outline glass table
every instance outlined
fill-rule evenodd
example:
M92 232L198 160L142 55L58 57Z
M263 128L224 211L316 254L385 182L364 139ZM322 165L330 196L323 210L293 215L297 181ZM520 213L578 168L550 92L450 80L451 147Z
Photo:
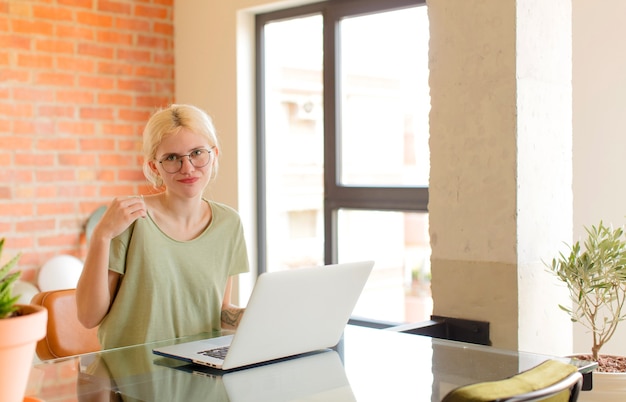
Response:
M91 401L291 401L296 400L319 401L440 401L446 393L456 387L477 382L502 379L533 367L545 360L553 358L575 364L588 378L595 367L595 363L574 361L566 358L503 350L491 347L438 339L422 336L348 325L340 343L333 349L225 373L176 360L153 355L153 347L189 340L212 337L220 334L203 334L193 337L133 346L38 363L33 366L26 395L48 402ZM282 341L277 333L277 342Z

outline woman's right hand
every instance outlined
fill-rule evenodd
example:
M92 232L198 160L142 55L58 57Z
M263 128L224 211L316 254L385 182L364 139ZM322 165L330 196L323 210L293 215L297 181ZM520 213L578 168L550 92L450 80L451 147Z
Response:
M119 235L131 225L136 219L145 217L147 212L143 196L132 196L128 197L119 197L114 199L107 208L93 232L97 232L97 236L110 240Z

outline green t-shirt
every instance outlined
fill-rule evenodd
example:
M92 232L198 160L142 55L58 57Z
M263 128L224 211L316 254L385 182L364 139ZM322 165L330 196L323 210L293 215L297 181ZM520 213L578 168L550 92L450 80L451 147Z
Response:
M121 274L118 291L109 311L101 323L98 333L102 347L106 349L196 334L221 329L221 306L226 284L229 276L249 271L248 259L241 221L236 211L223 204L207 201L212 209L212 221L202 234L193 240L183 242L174 240L161 231L149 215L145 218L140 218L123 233L112 240L109 261L109 269Z

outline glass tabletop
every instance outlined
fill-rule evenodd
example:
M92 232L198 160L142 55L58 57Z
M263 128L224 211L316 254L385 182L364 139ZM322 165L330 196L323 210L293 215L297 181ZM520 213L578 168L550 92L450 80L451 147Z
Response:
M225 373L152 354L153 347L216 336L220 333L206 334L180 339L134 346L38 363L32 369L27 395L49 402L92 401L283 401L303 400L366 401L439 401L448 391L459 386L482 381L502 379L533 367L548 359L554 358L579 365L581 372L590 372L596 367L594 363L572 361L566 358L503 350L490 347L357 326L347 326L341 341L334 349Z

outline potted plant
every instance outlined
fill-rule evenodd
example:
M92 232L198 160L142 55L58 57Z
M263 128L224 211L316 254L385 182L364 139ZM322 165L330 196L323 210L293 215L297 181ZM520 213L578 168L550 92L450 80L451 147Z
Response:
M618 387L616 397L623 399L625 383L621 377L626 378L626 358L618 356L600 354L602 348L613 336L620 322L626 319L626 238L623 228L613 228L600 222L598 226L585 227L587 235L582 248L580 242L574 243L569 250L569 254L560 253L558 257L553 259L548 268L567 286L572 303L571 307L559 305L561 309L568 313L572 321L582 324L591 334L591 347L589 353L573 356L580 359L597 361L599 365L593 378L594 392L581 394L581 400L596 400L611 401L611 395L600 395L601 392L615 392L602 390L607 382L610 387ZM625 373L618 376L606 376L601 373Z
M4 402L23 402L26 387L33 361L36 343L46 335L47 311L44 307L32 305L23 305L15 304L20 297L12 295L12 289L14 282L20 277L20 272L10 272L18 262L19 253L0 268L0 399ZM4 245L4 239L0 239L0 258Z

